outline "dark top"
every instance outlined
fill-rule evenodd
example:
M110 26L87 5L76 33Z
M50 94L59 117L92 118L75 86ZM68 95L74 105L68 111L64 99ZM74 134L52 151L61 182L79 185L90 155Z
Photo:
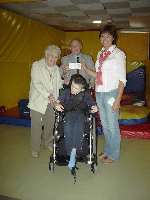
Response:
M60 102L64 107L64 112L75 111L81 111L85 112L89 110L92 107L90 106L96 105L96 103L88 91L84 91L79 93L80 94L74 95L72 95L70 91L70 89L65 89L63 93L58 99Z

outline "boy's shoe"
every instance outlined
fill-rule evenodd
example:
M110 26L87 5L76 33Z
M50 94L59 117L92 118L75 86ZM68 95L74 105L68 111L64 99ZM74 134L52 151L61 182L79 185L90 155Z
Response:
M38 158L39 156L38 152L32 151L32 157L34 158Z
M77 149L73 148L70 155L70 158L68 166L71 171L74 166L75 168L76 160L76 150Z

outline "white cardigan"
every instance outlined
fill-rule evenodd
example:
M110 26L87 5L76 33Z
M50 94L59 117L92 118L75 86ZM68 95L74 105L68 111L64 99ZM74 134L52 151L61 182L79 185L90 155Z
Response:
M31 80L29 96L29 102L28 107L33 110L34 110L43 114L45 114L46 109L48 104L48 96L51 94L57 99L59 95L59 89L62 88L62 84L63 82L61 78L58 66L56 65L52 67L48 67L46 63L44 58L42 58L42 59L33 63L31 71Z

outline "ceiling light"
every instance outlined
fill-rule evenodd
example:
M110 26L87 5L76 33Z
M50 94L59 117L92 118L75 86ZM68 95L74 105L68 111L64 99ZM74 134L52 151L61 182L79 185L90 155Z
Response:
M100 20L95 20L93 21L92 22L92 23L97 24L101 24L103 22Z

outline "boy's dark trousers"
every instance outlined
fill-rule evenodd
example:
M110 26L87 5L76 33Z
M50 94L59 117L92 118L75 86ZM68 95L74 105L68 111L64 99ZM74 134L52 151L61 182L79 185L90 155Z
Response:
M70 155L72 148L76 148L77 152L77 153L81 151L81 149L83 142L83 137L85 125L85 114L83 112L79 111L73 111L71 112L67 112L65 116L64 129L65 142L65 146L67 154L68 155Z

